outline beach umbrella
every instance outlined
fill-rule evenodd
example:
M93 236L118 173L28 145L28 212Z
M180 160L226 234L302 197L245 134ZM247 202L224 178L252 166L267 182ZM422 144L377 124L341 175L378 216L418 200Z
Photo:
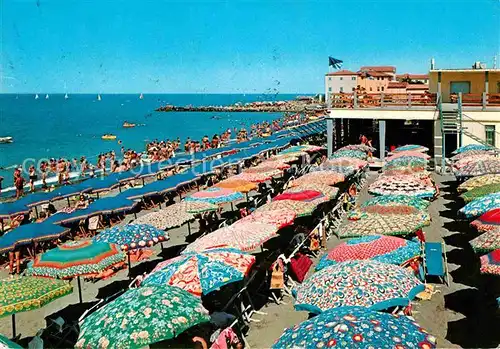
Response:
M345 179L344 175L333 171L318 171L314 172L310 172L292 181L292 186L299 186L303 184L312 183L316 183L328 185L332 186L336 184L344 181Z
M429 172L426 171L424 167L402 167L392 166L388 168L384 168L384 171L382 175L387 177L392 176L406 176L404 175L422 176L429 177Z
M470 151L463 152L453 156L449 159L455 162L468 157L472 157L480 155L494 155L495 153L494 151L490 150L468 150Z
M197 214L207 212L217 211L220 208L216 205L208 202L196 201L181 201L183 202L176 203L163 209L170 213L175 214L179 211L184 211L190 213Z
M500 249L500 229L498 228L493 230L492 230L482 234L470 241L470 244L475 252L482 253L487 253L495 250Z
M453 164L454 169L460 170L461 169L470 164L475 163L481 160L494 160L496 159L493 154L484 154L482 155L478 155L467 157L466 157L455 162Z
M156 228L147 224L130 224L126 225L116 226L102 231L93 238L93 241L119 245L122 250L127 251L141 248L150 247L160 242L169 240L169 236L168 232Z
M479 216L487 212L500 207L500 193L492 193L494 194L489 194L481 197L470 202L459 210L459 213L467 218L471 218Z
M12 315L12 321L13 337L16 337L15 318L15 314L40 308L57 299L72 293L73 289L69 282L62 280L47 278L27 276L19 277L5 279L0 281L0 317Z
M471 226L475 227L479 232L484 232L495 229L500 228L500 207L487 212L483 214L477 219L471 222Z
M356 144L354 145L347 145L342 147L338 149L338 151L349 150L355 150L364 151L365 153L372 152L373 152L377 149L364 144Z
M246 193L247 193L253 190L257 190L258 186L254 183L249 181L238 179L234 179L231 177L216 184L215 186L218 187L232 190L237 192Z
M52 241L70 232L70 229L53 224L47 221L44 221L40 223L27 224L21 225L9 231L0 237L0 253L4 253L13 250L17 247L27 245L35 242Z
M481 187L486 185L495 184L500 184L500 175L494 174L486 174L488 175L484 175L471 178L460 184L457 189L460 192L466 191Z
M279 161L283 162L288 163L294 162L299 160L300 156L296 154L284 154L278 153L280 154L277 154L268 159L268 160L273 161Z
M303 189L303 190L292 192L285 192L274 197L273 200L274 201L288 200L305 202L312 203L316 205L329 201L329 198L324 195L324 194L320 192L315 190Z
M332 159L337 158L355 158L365 160L367 159L367 155L366 152L357 150L341 150L333 153L331 157Z
M0 219L8 219L14 216L21 215L25 215L29 213L30 212L30 208L18 202L14 201L15 202L10 202L4 203L0 202ZM2 223L3 225L3 220Z
M313 203L289 200L280 200L278 201L274 201L267 203L260 207L255 210L255 212L262 212L279 210L284 209L290 210L294 212L298 217L309 216L315 210L317 205Z
M300 145L298 146L292 146L280 152L280 154L291 154L307 152L315 152L323 150L324 148L319 146L307 145Z
M212 187L205 190L197 192L185 198L184 201L196 201L207 202L213 204L217 204L232 203L232 202L244 199L244 196L239 192L233 190L222 188L216 187Z
M394 205L390 206L376 205L368 206L359 209L360 211L365 212L370 214L391 215L397 215L416 214L420 213L420 210L413 206L407 205Z
M419 243L392 236L374 235L351 239L336 246L323 255L316 267L316 271L320 270L331 265L352 260L365 260L369 259L384 263L399 265L404 264L420 255L420 245Z
M265 160L256 166L256 168L264 168L268 171L277 169L282 170L287 169L291 167L291 165L280 160ZM245 170L247 171L251 169L251 168L247 169Z
M430 180L423 180L409 176L394 176L392 177L382 177L377 180L368 187L368 192L373 195L378 195L382 196L387 195L398 195L422 198L432 198L436 193L436 189Z
M479 144L471 144L457 148L454 152L453 150L452 154L459 154L473 150L480 150L491 151L495 149L492 146Z
M409 144L411 145L407 145L401 146L391 151L392 154L400 152L408 151L425 152L429 151L429 148L419 145Z
M10 340L6 337L2 335L0 335L0 349L22 349L22 347L16 343Z
M364 160L358 158L346 157L336 157L338 158L329 159L324 162L321 166L325 166L326 167L330 166L349 167L354 167L360 169L364 168L364 167L368 166L368 162Z
M397 157L393 157L386 159L386 165L397 166L405 166L403 167L409 166L411 167L426 166L428 162L425 158L417 156L409 155L397 156L399 155L393 155ZM396 153L399 154L401 153ZM422 154L424 153L419 153Z
M481 186L466 192L461 195L461 198L467 203L487 195L500 192L500 183L495 183L497 184L492 184Z
M427 213L421 213L418 214L394 215L366 214L362 219L349 221L337 230L337 234L340 238L353 237L359 237L371 235L387 235L391 236L412 234L425 226L429 225L430 217Z
M413 298L425 289L424 285L414 276L413 272L399 266L370 260L357 260L338 263L324 268L314 273L301 284L294 289L295 303L295 309L307 311L317 314L329 309L357 306L361 306L374 310L382 310L397 306L408 306Z
M497 249L487 254L480 257L481 266L479 271L483 274L489 274L500 275L500 249Z
M455 177L470 177L483 175L488 174L500 174L500 159L489 159L487 160L478 160L480 161L470 163L464 166L460 169L455 172Z
M423 348L428 349L437 347L436 338L431 335L410 317L374 311L361 307L351 307L351 308L327 310L312 318L285 330L271 348L276 349L323 348L333 348L338 346L344 348Z
M250 222L257 223L262 223L274 225L277 229L281 229L285 227L293 224L295 219L297 215L293 210L287 209L277 209L275 210L254 212L251 214L239 220L238 223L246 223Z
M211 233L196 240L187 246L183 253L200 252L216 248L232 248L247 252L253 250L272 238L276 236L278 229L276 225L256 222L239 222L239 221L231 225L220 228Z
M157 286L145 286L128 290L113 301L103 306L86 317L80 325L80 333L75 348L142 348L151 344L174 338L186 330L198 324L210 321L208 311L204 308L199 298L177 287Z
M368 199L360 205L362 209L363 208L371 206L384 206L407 205L412 206L420 210L426 210L429 206L431 202L421 199L407 196L397 195L386 195L384 196L380 196Z
M304 190L311 190L320 192L330 200L331 200L337 197L339 190L338 188L330 186L324 184L316 183L312 182L314 183L305 183L295 187L290 188L285 191L285 193L293 193L300 192Z
M254 173L244 172L230 178L241 180L243 180L256 183L261 183L270 180L274 177L282 175L282 171L280 170L275 170L271 171L261 172Z
M424 160L430 160L431 157L427 154L421 152L415 151L402 151L394 154L386 158L386 162L390 162L393 160L403 157L420 158Z
M242 280L249 272L255 261L255 257L251 255L235 249L215 249L199 253L187 253L160 263L152 271L144 280L140 286L156 285L160 285L176 286L197 296L205 295L225 285Z
M359 170L354 167L344 166L335 166L325 165L325 163L322 164L318 166L316 166L310 167L309 172L329 171L336 172L343 175L345 179L346 178L353 175Z

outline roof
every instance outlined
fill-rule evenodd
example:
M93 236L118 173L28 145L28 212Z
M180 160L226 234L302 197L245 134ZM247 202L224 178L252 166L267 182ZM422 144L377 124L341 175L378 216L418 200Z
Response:
M408 90L428 90L429 88L430 87L426 84L408 84L406 88Z
M404 74L399 74L395 76L398 78L408 78L416 80L421 79L429 79L429 75L427 74L416 74L406 73Z
M405 82L389 82L388 86L387 87L388 89L395 88L406 88L408 84Z
M356 72L351 71L347 70L338 70L340 71L332 72L325 74L327 76L347 76L358 75L358 73Z
M364 66L360 68L360 71L375 71L382 72L395 73L396 71L396 67L394 66Z
M375 77L391 77L391 75L383 72L375 71L371 71L367 72L363 72L364 75Z
M453 69L438 69L430 70L430 73L445 72L466 72L464 73L471 72L500 72L500 69L496 68L475 69L469 68L461 68L455 69L451 68Z

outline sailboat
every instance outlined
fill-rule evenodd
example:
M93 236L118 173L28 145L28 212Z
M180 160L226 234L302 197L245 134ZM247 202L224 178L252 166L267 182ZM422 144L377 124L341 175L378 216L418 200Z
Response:
M39 99L39 95L37 93L35 96L35 100Z
M69 99L69 97L67 93L66 93L64 97L65 99Z
M97 100L100 101L101 101L101 96L99 93L97 96Z
M46 93L45 99L49 99L49 95L47 94Z
M141 93L139 97L140 100L141 98L141 101L144 97L142 93Z

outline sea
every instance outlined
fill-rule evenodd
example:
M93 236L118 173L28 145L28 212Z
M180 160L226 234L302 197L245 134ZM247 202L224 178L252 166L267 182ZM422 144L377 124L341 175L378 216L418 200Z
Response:
M183 143L187 137L200 140L205 134L210 137L227 129L248 127L253 123L272 120L281 117L281 113L238 112L234 113L196 112L155 112L156 108L168 104L182 106L188 105L199 106L205 105L220 106L259 101L288 100L296 99L297 95L285 94L274 95L264 94L144 94L142 100L139 94L101 94L101 100L97 99L97 94L69 94L66 100L64 94L39 94L39 98L35 100L35 94L0 94L0 137L13 137L13 143L0 144L0 176L4 177L3 188L12 185L13 170L21 164L25 170L28 163L37 163L42 159L58 158L62 157L70 159L85 156L94 164L98 154L114 150L119 154L121 146L139 151L144 150L147 143L155 139L162 140L180 138ZM103 134L115 134L118 138L113 141L100 139ZM137 124L136 128L122 128L124 121Z

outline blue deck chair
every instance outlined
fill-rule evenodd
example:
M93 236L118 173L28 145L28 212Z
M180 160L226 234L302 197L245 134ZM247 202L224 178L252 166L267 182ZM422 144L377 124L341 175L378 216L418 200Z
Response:
M423 263L425 278L428 276L436 276L440 278L448 287L449 283L449 274L445 246L444 242L424 242L422 248L423 246Z

